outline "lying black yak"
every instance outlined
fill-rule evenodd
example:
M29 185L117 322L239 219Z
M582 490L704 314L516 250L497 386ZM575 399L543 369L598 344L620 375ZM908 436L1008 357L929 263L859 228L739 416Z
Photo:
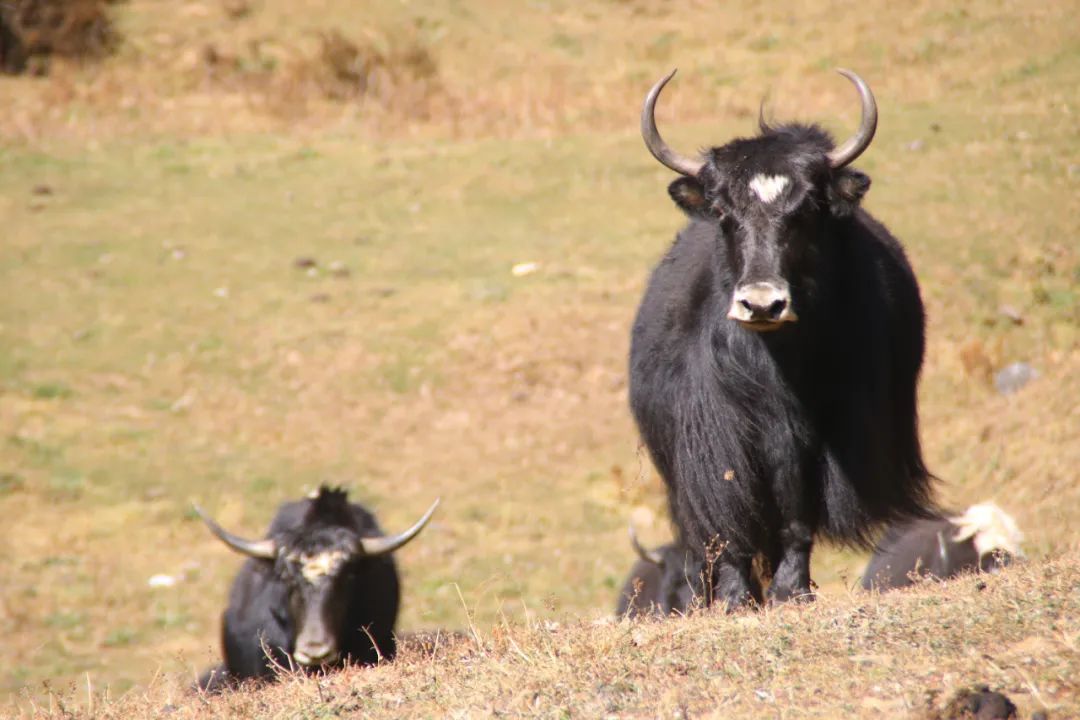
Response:
M228 532L196 507L212 533L232 549L249 557L234 580L223 619L224 663L201 676L198 685L209 692L249 679L274 677L275 667L315 669L338 666L346 662L372 664L396 655L394 628L399 606L400 584L392 553L416 537L427 523L439 501L412 527L399 535L384 536L373 515L361 505L347 501L346 491L324 487L311 497L282 505L271 523L265 540L247 540Z
M915 520L891 526L880 541L862 577L862 586L866 589L887 590L911 585L920 577L931 577L943 580L965 572L995 572L1022 554L1020 546L1022 535L1013 519L995 504L989 502L973 505L960 516Z

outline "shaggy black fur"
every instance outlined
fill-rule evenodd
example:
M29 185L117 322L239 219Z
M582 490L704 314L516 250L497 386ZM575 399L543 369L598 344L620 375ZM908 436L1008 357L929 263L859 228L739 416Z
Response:
M276 667L289 668L299 667L292 657L300 627L309 613L318 613L327 630L333 634L340 656L333 665L345 663L375 664L380 656L391 660L397 652L393 632L399 605L400 584L392 555L369 557L352 554L356 537L375 537L383 534L373 515L359 504L348 502L345 491L322 487L316 497L283 504L272 521L266 537L274 538L280 548L276 560L247 559L234 580L223 619L224 664L203 674L198 686L211 692L249 679L271 679ZM345 552L351 556L339 570L315 583L304 580L296 557L332 551Z
M871 181L854 169L831 170L826 158L833 139L816 125L762 126L761 135L710 149L699 175L673 181L669 194L692 219L652 274L634 324L630 355L630 403L641 434L665 483L681 542L700 555L710 546L720 547L717 595L733 607L752 601L751 559L760 552L775 573L768 597L775 601L810 595L809 554L816 536L866 548L882 523L931 513L931 479L921 456L917 427L916 386L924 349L924 312L916 280L898 240L858 205ZM770 332L756 332L727 317L736 285L775 280L787 281L798 320ZM749 189L756 175L787 177L789 181L777 199L765 203Z

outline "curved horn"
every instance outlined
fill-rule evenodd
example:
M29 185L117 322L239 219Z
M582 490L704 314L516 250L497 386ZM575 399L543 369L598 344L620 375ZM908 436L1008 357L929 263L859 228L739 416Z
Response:
M440 503L440 499L437 499L420 520L407 530L400 534L392 536L369 537L359 538L357 552L367 556L375 556L393 552L406 544L416 537L429 521L434 512Z
M875 99L868 85L855 72L841 68L836 71L850 80L856 87L860 96L862 107L862 114L860 126L854 135L826 155L832 168L839 169L849 164L859 157L871 143L876 131L877 121L877 108Z
M948 546L942 532L938 530L937 537L939 549L939 556L943 565L943 572L947 574L950 570L949 565L949 559Z
M273 539L266 539L254 541L245 539L226 531L197 505L193 505L193 508L214 535L232 549L248 556L261 559L275 559L277 550L276 544Z
M678 70L673 70L670 74L658 81L651 89L645 99L641 115L641 132L646 145L653 156L661 163L667 167L683 175L695 177L703 166L704 162L678 154L667 145L660 135L655 122L655 105L661 91Z
M664 565L664 558L662 554L656 550L646 550L640 543L635 529L632 523L629 526L629 533L632 546L641 559L661 567Z

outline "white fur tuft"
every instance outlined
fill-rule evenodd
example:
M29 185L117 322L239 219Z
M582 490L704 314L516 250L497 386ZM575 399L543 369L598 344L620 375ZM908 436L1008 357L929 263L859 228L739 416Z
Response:
M293 552L286 558L299 564L301 573L306 581L313 584L317 583L321 578L335 575L350 555L340 550L331 550L310 555Z
M749 182L748 187L762 202L769 203L776 199L783 191L791 181L789 177L781 175L775 175L771 176L762 174L756 174Z
M979 556L996 551L1005 551L1016 557L1024 557L1020 547L1023 540L1023 535L1013 518L991 501L971 506L963 515L949 519L959 529L952 540L959 541L971 539Z

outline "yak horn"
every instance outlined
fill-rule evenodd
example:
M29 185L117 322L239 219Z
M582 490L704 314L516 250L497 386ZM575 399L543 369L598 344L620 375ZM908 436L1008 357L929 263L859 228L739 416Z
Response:
M641 115L641 132L646 145L653 156L665 166L683 175L695 177L704 165L703 161L694 159L678 154L667 145L660 135L655 123L655 105L661 91L675 74L676 69L654 85L646 96Z
M938 530L937 535L939 550L939 556L943 565L943 572L948 573L949 571L949 561L948 546L942 532Z
M193 505L193 508L213 534L233 550L254 558L265 559L275 559L277 550L275 541L269 538L255 541L244 539L225 530L197 505Z
M416 537L429 521L434 512L440 503L440 499L437 499L420 520L407 530L400 534L392 536L364 537L359 539L357 553L367 556L375 556L390 553L400 548Z
M861 99L862 111L860 127L851 137L840 146L829 152L827 156L830 166L834 169L839 169L851 163L861 155L871 143L876 131L878 114L875 99L868 85L853 71L841 68L836 71L847 78L856 86Z
M635 529L632 523L629 526L629 533L632 546L641 559L661 567L664 565L664 558L662 554L656 550L646 550L640 543Z

